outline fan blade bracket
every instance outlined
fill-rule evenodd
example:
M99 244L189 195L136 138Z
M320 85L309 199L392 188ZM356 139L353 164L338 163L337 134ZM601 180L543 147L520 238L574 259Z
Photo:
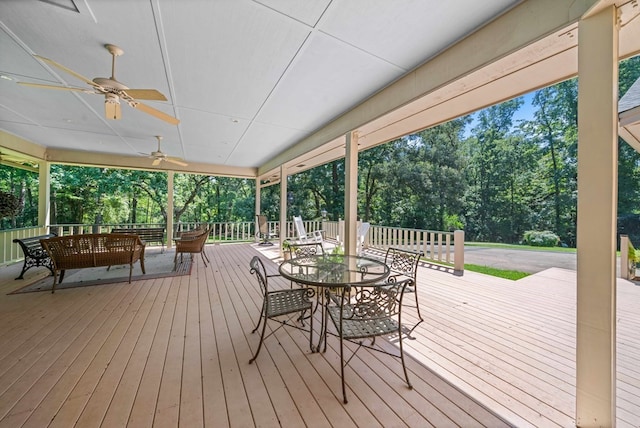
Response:
M160 158L156 158L152 163L153 166L157 166L161 163L162 159Z

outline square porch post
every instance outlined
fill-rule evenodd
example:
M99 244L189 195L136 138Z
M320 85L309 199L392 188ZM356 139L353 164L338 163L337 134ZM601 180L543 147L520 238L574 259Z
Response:
M616 422L616 220L617 204L617 151L618 41L617 15L615 5L582 19L579 24L578 63L579 87L578 98L578 173L577 250L577 314L576 383L576 425L582 427L614 427Z

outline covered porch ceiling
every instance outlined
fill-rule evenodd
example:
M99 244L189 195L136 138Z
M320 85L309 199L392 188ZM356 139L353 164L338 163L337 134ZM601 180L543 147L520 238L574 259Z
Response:
M357 130L361 150L574 76L577 71L577 21L614 1L490 0L483 2L412 2L319 0L300 3L275 0L196 1L154 0L135 2L75 0L11 0L0 3L0 88L0 150L50 162L155 169L278 180L281 165L291 174L343 157L344 134ZM89 87L76 77L35 58L33 54L44 56L90 79L111 76L111 57L104 44L118 44L125 52L116 61L116 78L130 87L158 89L169 101L144 101L148 105L180 120L176 126L122 104L122 120L105 119L103 95L21 86L15 82ZM620 59L640 53L640 8L635 0L615 2L620 9ZM186 160L187 167L164 163L154 168L151 159L139 154L156 150L155 135L163 135L163 152Z

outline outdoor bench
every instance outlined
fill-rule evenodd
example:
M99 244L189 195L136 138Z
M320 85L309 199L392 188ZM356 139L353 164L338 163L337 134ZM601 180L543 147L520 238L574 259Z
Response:
M20 276L14 279L22 279L25 272L32 267L44 266L50 270L53 275L54 272L52 262L49 256L42 246L39 240L58 236L54 233L50 233L50 234L38 236L13 239L13 242L19 244L24 254L24 264Z
M133 227L129 228L113 228L110 233L116 233L135 234L139 236L144 242L149 243L160 243L162 246L161 252L164 252L165 240L165 230L163 227L151 228L138 228Z
M60 283L63 281L65 269L74 269L129 264L130 268L129 277L129 283L131 282L132 272L134 263L139 260L142 273L145 274L144 259L145 244L138 235L117 233L113 234L107 233L103 234L89 234L73 235L43 239L40 242L51 258L53 266L54 280L52 294L58 282L58 273L60 273Z

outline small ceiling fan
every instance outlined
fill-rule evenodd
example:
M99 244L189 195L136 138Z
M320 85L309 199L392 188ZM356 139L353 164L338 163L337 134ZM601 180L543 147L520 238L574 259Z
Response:
M167 154L161 151L161 140L164 138L161 136L154 136L158 141L158 146L157 151L154 151L149 154L140 152L139 153L148 157L154 159L152 165L155 166L159 165L160 163L164 161L176 164L184 167L189 165L181 160L183 159L168 156Z
M154 89L131 89L115 79L115 63L116 57L121 55L125 52L120 48L111 44L106 44L105 47L112 55L112 69L110 78L97 77L91 80L60 64L50 59L37 55L33 55L40 60L66 72L90 85L91 89L24 82L17 82L18 84L48 89L52 89L76 91L87 93L99 94L105 96L105 115L107 119L117 120L121 118L121 113L120 100L124 101L130 106L176 126L180 121L176 118L156 109L142 103L137 99L150 100L167 101L166 97L161 93Z

